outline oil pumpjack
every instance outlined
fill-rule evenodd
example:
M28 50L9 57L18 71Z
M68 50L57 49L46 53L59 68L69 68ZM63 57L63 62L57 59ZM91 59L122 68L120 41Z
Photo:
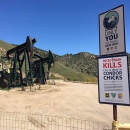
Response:
M6 56L2 56L1 59L2 65L2 69L0 72L0 88L1 86L6 87L6 85L9 89L10 87L23 86L28 86L29 84L33 84L34 82L38 82L38 80L41 84L45 84L46 80L45 72L44 68L44 64L47 63L48 65L48 74L50 69L55 63L54 62L53 54L49 49L48 57L46 57L44 58L39 55L35 53L34 52L34 45L37 41L35 38L33 39L32 40L30 36L27 36L25 43L22 44L15 47L11 49L6 52ZM11 63L11 67L7 69L4 68L4 60L9 60ZM37 60L33 61L34 58L38 58L40 60ZM25 74L25 76L23 76L23 71ZM13 57L10 55L14 55ZM24 67L24 71L23 69Z

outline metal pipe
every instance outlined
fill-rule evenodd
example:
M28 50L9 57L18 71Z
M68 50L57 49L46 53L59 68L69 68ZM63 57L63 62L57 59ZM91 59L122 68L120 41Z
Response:
M117 121L117 105L113 105L113 120L116 121Z
M32 63L37 64L41 62L45 63L48 62L50 66L53 62L54 65L54 60L52 52L49 50L49 52L48 57L44 58L39 55L35 53L34 52L34 57L38 57L40 60L35 61Z

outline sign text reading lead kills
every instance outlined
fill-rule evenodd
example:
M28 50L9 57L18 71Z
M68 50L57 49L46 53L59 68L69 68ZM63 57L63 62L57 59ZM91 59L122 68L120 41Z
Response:
M122 80L122 59L120 58L111 58L113 59L109 58L108 59L104 59L103 62L103 79L106 80Z

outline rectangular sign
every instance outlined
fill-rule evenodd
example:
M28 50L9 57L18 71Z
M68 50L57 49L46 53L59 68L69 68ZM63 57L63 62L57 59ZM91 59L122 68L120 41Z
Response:
M99 101L100 103L109 104L125 105L129 105L130 104L130 100L129 83L129 76L128 59L128 55L125 55L121 56L116 56L105 58L99 58L98 61L98 72L99 70L98 77L98 85Z
M99 15L99 41L100 55L107 55L121 53L126 52L125 36L125 32L124 17L124 5L122 5L120 6L115 8L111 10L106 12Z

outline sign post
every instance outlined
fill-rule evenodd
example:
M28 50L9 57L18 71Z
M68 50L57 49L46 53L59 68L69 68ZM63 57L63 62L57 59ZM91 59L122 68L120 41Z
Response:
M99 14L99 40L100 56L98 59L98 87L99 103L106 104L112 104L113 106L113 120L117 121L117 105L130 105L130 98L129 79L129 72L128 55L126 52L125 34L124 15L124 5L122 5L115 8L105 12L101 14Z
M117 105L113 105L113 120L116 121L117 121Z

